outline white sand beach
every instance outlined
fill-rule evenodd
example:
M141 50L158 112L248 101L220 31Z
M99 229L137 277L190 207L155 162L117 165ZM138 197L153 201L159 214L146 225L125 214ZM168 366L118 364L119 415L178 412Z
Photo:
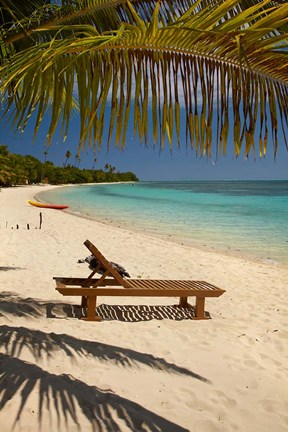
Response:
M64 211L36 208L26 202L48 186L28 186L3 189L0 193L0 265L1 297L0 302L1 430L7 432L95 431L233 432L287 432L288 426L288 335L287 329L288 303L287 297L288 269L182 246L168 241L71 215ZM55 289L54 276L89 276L89 267L76 261L90 254L82 243L87 239L95 244L108 259L122 264L134 278L188 279L204 280L227 290L220 298L207 298L205 308L212 318L199 321L190 319L171 307L179 299L167 298L99 298L98 303L105 319L100 322L87 322L78 318L81 310L72 306L81 299L61 296ZM43 217L42 226L39 230L40 210Z

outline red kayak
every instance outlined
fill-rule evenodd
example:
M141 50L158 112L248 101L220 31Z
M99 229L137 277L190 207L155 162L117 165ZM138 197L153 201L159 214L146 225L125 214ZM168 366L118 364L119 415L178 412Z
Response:
M42 208L58 209L60 210L68 208L70 206L65 205L51 204L46 204L38 202L36 202L28 200L29 204L32 204L30 205Z

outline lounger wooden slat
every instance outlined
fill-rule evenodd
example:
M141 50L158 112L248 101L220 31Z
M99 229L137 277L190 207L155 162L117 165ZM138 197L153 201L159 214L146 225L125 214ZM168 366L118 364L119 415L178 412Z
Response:
M133 288L133 289L137 288L145 290L146 289L158 289L169 290L173 289L182 290L187 290L191 292L193 290L200 295L201 291L205 291L205 296L219 296L219 291L223 294L223 290L210 284L209 283L206 287L206 283L202 281L188 280L142 280L129 279L127 282L127 289Z
M55 277L53 278L56 282L57 287L58 285L60 286L64 284L66 286L76 286L91 287L97 283L99 282L100 278L94 278L90 279L84 278ZM102 286L116 286L121 284L117 283L118 282L110 278L106 278L102 283Z
M153 288L147 288L143 289L141 288L127 289L123 287L111 288L113 287L99 287L95 288L77 287L64 287L56 288L58 292L66 296L104 296L135 297L135 296L148 297L152 296L155 297L173 297L198 296L198 291L192 288L188 289L170 288L166 290L162 289L160 290ZM215 296L216 297L220 296L218 292Z
M182 280L184 281L179 280L181 281L177 281L177 285L182 288L187 288L188 285L189 287L190 281L188 281Z
M193 319L205 319L205 297L219 297L226 291L205 281L191 280L170 280L148 279L125 279L113 268L109 262L93 244L88 239L83 243L95 257L99 260L101 267L105 270L103 275L99 278L94 278L95 271L87 278L55 277L56 285L56 290L64 296L81 296L81 306L87 309L85 320L96 321L102 320L100 316L96 314L96 301L98 296L133 297L179 297L179 307L184 308L193 308L188 302L188 297L196 297L195 307L195 316Z

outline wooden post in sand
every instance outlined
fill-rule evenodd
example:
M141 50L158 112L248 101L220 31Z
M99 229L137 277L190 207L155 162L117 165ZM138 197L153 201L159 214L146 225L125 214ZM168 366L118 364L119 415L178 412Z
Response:
M41 211L39 215L40 217L40 222L39 229L41 229L42 223L42 215Z

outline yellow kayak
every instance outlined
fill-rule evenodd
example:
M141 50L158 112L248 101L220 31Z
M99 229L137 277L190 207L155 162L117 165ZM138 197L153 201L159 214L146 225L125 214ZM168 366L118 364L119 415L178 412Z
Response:
M35 202L30 200L27 202L33 206L41 208L59 209L60 210L68 208L70 206L65 205L51 204L47 204L39 202Z

